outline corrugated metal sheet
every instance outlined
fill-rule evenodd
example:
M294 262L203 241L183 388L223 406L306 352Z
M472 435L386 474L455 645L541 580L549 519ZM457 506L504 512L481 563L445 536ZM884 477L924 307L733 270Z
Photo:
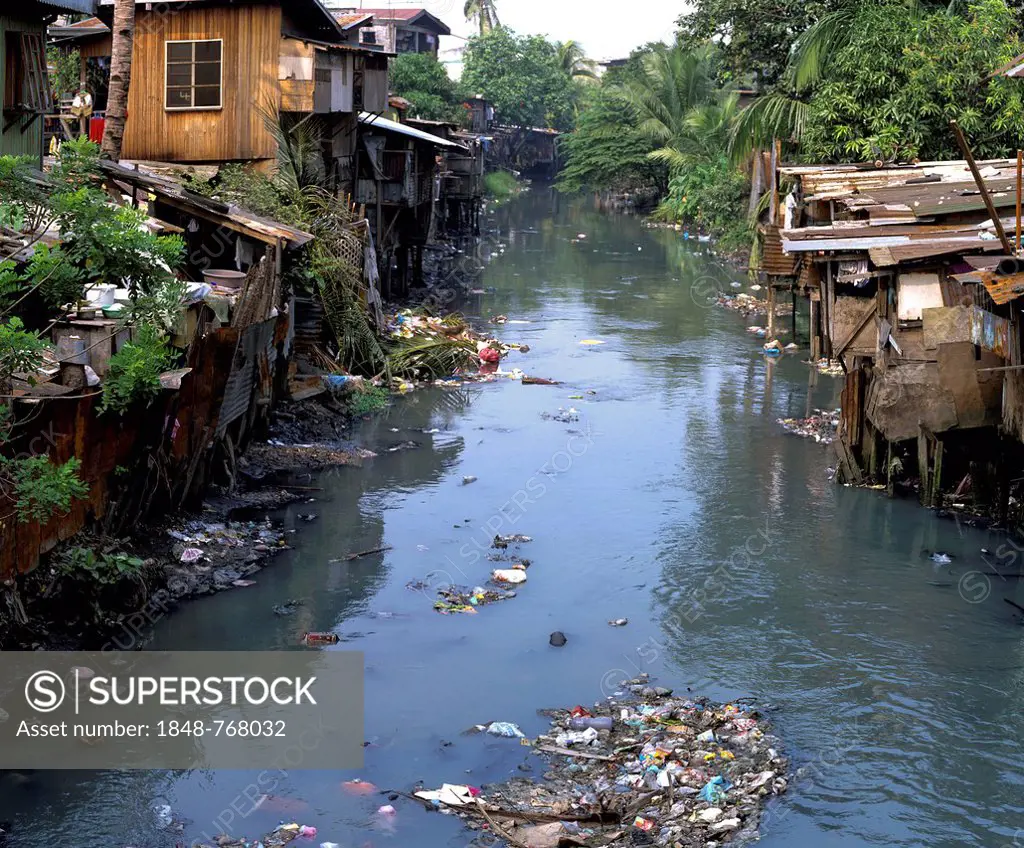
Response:
M224 397L217 424L216 434L219 439L223 437L229 425L248 411L252 401L258 378L268 362L274 362L276 357L274 340L277 318L249 326L244 330L238 342L232 367L224 392Z
M955 275L963 282L981 282L992 299L998 306L1008 303L1024 294L1024 273L1004 276L997 275L992 271L982 269L969 274Z
M792 276L796 275L798 257L784 252L780 227L774 226L765 226L763 234L763 244L761 260L759 270L767 274L779 276Z

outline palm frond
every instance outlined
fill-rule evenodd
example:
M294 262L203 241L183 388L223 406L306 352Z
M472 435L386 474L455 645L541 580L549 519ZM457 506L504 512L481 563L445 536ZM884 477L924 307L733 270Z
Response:
M829 58L844 42L859 11L859 3L824 15L807 29L799 38L794 46L789 69L790 82L796 92L803 92L817 84L822 77Z
M759 98L739 113L730 131L728 149L730 159L735 163L745 162L754 150L768 148L776 138L797 144L801 141L808 116L809 107L806 102L779 92L773 92Z
M401 339L388 356L387 360L391 373L397 376L436 379L446 378L474 364L477 352L475 344L466 341L445 336L424 336L418 335L408 339Z

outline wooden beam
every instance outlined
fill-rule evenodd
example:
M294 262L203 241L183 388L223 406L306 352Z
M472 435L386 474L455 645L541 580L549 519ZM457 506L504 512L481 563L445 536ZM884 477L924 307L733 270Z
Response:
M950 126L967 163L984 202L989 215L993 222L995 230L1003 248L1007 254L1014 254L1014 250L1007 236L998 213L972 154L966 139L956 120L951 120Z
M1016 189L1016 224L1015 241L1016 253L1019 255L1021 248L1022 201L1022 174L1024 174L1024 150L1018 149L1017 156Z

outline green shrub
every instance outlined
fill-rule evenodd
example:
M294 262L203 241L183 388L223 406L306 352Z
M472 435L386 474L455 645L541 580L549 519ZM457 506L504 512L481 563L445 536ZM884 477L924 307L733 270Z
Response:
M15 509L20 523L31 520L46 521L53 515L67 512L74 498L84 498L90 490L79 478L80 461L74 458L62 465L54 464L47 455L14 460L3 460L2 465L9 482L9 489L15 503Z
M390 393L383 387L370 386L356 389L350 396L347 402L350 414L356 417L370 414L381 410L387 407L390 401Z
M505 171L497 171L484 175L484 182L485 190L489 196L497 198L506 198L512 195L516 192L518 185L516 178L511 174Z
M76 547L63 551L57 563L57 569L59 573L77 580L82 580L92 585L98 584L111 585L129 579L136 580L141 578L145 565L144 560L122 553L98 553L88 548Z
M122 414L137 403L149 404L161 393L160 375L174 365L174 355L167 349L164 339L154 327L145 324L137 326L134 339L110 358L109 371L103 385L102 412L112 411Z
M745 241L749 243L749 226L746 214L746 203L748 199L748 187L745 177L730 165L724 156L710 162L697 163L674 174L670 180L668 193L654 214L655 219L675 223L682 223L697 227L701 231L718 237L723 247L738 247Z

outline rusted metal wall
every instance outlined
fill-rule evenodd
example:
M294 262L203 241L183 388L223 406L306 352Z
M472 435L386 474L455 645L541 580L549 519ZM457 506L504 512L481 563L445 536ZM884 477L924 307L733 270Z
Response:
M167 478L163 497L153 499L152 508L175 508L183 504L193 491L193 482L205 479L218 439L226 430L220 425L228 384L248 385L248 394L238 393L236 418L270 397L277 360L276 347L289 336L287 314L241 329L224 327L196 340L190 348L187 365L193 370L181 380L181 389L166 393L148 409L122 415L99 413L100 394L69 399L51 398L32 407L20 402L18 416L23 419L32 414L31 428L11 444L12 451L28 455L48 454L58 464L75 457L81 461L80 476L90 489L89 498L75 503L69 513L44 522L19 522L9 501L0 508L0 583L35 569L42 555L104 516L124 481L114 473L119 466L129 467L134 462L165 461ZM137 457L139 444L156 444L160 456ZM240 357L239 351L252 353Z

